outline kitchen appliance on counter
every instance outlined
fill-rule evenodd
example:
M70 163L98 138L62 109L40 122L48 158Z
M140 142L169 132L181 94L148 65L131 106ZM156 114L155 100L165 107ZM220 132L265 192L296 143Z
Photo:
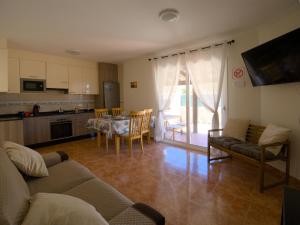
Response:
M40 109L40 105L36 104L33 106L33 112L32 112L34 116L35 116L39 115Z
M27 79L21 79L21 91L24 92L44 92L46 88L46 81L44 80Z

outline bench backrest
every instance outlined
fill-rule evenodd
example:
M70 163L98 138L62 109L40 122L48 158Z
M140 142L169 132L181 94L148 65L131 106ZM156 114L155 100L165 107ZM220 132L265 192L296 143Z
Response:
M259 139L265 128L264 126L255 125L251 124L249 124L249 125L246 136L246 141L251 143L256 144L258 143Z

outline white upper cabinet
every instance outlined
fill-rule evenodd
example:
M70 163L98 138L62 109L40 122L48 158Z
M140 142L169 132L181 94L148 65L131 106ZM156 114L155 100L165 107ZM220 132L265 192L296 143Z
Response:
M7 49L0 49L0 92L7 92L8 90L8 53Z
M84 88L83 90L85 94L90 94L95 95L99 94L99 85L98 76L98 72L97 68L84 68L83 72Z
M69 66L69 94L83 94L83 68L78 66Z
M68 66L66 65L65 65L54 63L47 63L47 68L46 87L49 88L68 89L69 85L68 86L69 80Z
M98 73L98 72L97 68L91 68L75 66L69 66L69 94L89 94L94 95L99 94Z
M11 93L20 93L20 68L19 59L17 58L8 58L8 92Z
M20 76L21 78L38 79L46 79L46 62L44 61L33 60L25 59L20 59Z

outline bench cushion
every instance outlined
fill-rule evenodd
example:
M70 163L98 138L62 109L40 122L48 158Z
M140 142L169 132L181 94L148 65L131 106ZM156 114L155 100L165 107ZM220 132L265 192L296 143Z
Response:
M239 144L235 144L230 147L231 150L241 154L257 160L260 160L261 154L261 149L258 145L250 143L241 143ZM276 156L272 153L271 152L266 150L265 153L265 159L269 160L270 159L274 159Z
M221 146L227 148L228 148L233 145L236 144L238 144L243 143L243 142L237 139L230 137L226 137L223 136L219 137L210 137L210 142Z

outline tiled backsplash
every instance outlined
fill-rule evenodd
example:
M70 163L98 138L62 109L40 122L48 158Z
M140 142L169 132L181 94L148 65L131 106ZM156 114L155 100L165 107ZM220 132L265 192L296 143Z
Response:
M0 114L11 114L16 113L20 111L26 111L31 112L34 104L40 104L40 112L58 110L60 107L64 110L71 110L76 107L83 108L88 108L90 109L95 107L95 96L91 95L73 95L57 93L24 93L18 94L0 93Z

